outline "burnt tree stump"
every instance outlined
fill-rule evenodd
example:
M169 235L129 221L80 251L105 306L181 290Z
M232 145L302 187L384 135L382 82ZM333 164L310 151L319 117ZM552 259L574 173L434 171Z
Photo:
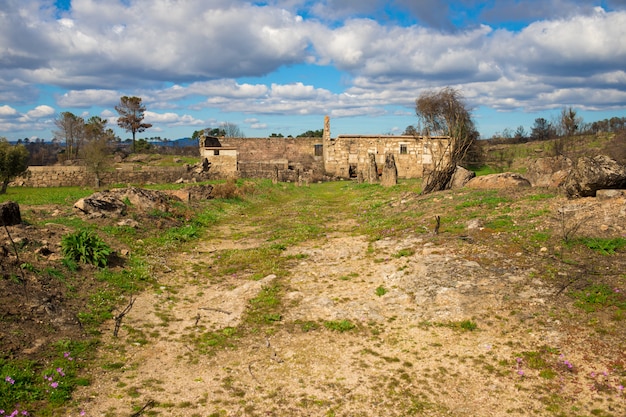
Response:
M20 210L18 203L11 201L0 203L0 218L2 222L2 225L7 226L17 225L22 223L21 217Z

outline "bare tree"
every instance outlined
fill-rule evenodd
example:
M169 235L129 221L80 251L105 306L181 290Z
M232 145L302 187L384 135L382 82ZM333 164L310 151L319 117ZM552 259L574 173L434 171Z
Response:
M66 145L66 159L74 159L78 154L84 135L84 128L85 122L83 118L75 115L70 112L63 112L55 119L55 124L58 129L54 132L55 138L61 141L64 141Z
M438 152L433 161L433 168L425 179L422 193L426 194L431 192L444 190L449 188L457 165L461 163L470 147L479 136L467 106L460 91L450 87L446 87L438 91L425 91L416 101L416 113L420 121L423 133L428 136L435 135L442 135L450 137L446 147Z
M136 133L144 131L152 126L152 124L146 123L142 123L146 109L140 97L134 97L122 96L120 102L115 108L119 115L118 122L118 126L132 133L132 152L135 152Z
M221 123L220 128L225 134L224 137L236 138L242 138L246 136L244 134L237 124L229 122L228 122Z

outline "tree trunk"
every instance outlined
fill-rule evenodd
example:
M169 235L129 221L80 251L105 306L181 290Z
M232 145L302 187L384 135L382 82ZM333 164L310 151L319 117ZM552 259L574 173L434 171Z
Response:
M7 186L8 188L9 179L7 178L3 180L0 189L0 194L6 194Z

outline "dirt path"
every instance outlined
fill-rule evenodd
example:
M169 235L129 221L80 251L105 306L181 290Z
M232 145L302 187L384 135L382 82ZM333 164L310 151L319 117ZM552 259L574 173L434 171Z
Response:
M159 286L140 295L126 318L118 339L108 338L98 354L103 367L92 376L93 384L76 393L76 416L81 409L89 416L129 416L147 404L144 415L196 416L476 416L585 415L595 409L607 410L605 415L626 415L626 401L619 387L620 376L606 372L623 353L603 344L601 338L586 338L564 320L555 305L571 302L537 278L532 265L493 252L489 247L458 240L435 244L418 236L369 242L364 237L332 232L324 238L287 248L281 255L293 259L286 277L269 275L257 282L235 276L211 280L211 257L222 249L251 248L265 243L250 238L235 240L204 240L193 250L167 260L167 268L157 272ZM278 285L281 296L280 316L261 332L237 332L250 302L265 288ZM354 329L341 331L342 324L354 324ZM213 351L213 343L226 346Z

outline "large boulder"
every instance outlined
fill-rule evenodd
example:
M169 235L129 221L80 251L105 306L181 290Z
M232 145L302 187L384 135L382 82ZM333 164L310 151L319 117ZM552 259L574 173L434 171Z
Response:
M506 172L502 173L479 176L472 179L466 184L466 187L477 189L501 189L525 187L530 187L531 185L529 181L519 174L515 173Z
M168 211L170 206L169 202L172 197L163 192L155 190L150 190L134 187L123 188L110 190L95 193L88 197L80 199L74 204L74 208L85 214L94 217L122 216L126 214L127 206L131 206L138 211L143 212L153 210Z
M622 189L626 188L626 166L622 165L610 157L603 155L599 155L594 157L583 157L579 158L564 182L563 188L567 196L571 198L586 197L595 197L598 190L605 189Z
M572 169L573 163L570 159L563 156L552 157L540 158L529 162L525 176L525 178L529 180L532 186L538 187L557 188L563 185L564 182Z
M461 166L457 166L453 175L450 181L450 189L456 189L464 187L472 178L476 177L475 172L468 170Z

